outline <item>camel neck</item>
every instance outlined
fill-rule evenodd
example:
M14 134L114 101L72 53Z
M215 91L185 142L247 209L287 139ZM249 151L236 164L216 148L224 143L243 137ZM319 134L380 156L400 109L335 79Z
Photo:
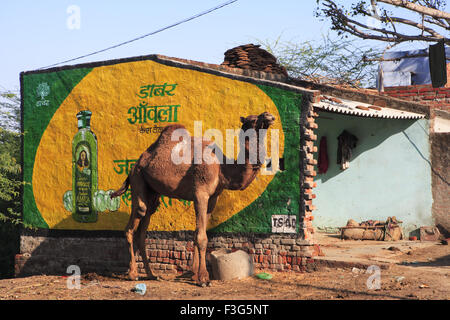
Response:
M221 170L223 177L224 188L231 190L245 190L256 177L262 165L260 158L261 156L265 156L265 154L259 155L259 142L261 137L258 133L256 146L254 146L253 150L250 150L250 141L245 139L244 148L241 148L238 158L237 163L229 164L225 163L221 165Z
M243 190L247 188L250 184L256 177L258 173L260 167L259 165L241 164L222 164L221 167L222 177L224 189L233 190Z

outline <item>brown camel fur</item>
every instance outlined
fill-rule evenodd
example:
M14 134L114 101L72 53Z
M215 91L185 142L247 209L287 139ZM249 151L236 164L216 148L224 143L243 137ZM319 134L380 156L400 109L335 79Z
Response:
M255 178L262 165L259 155L255 164L249 153L256 151L250 144L248 137L242 134L240 138L241 150L237 158L245 161L227 160L224 155L215 148L213 152L209 151L215 161L194 161L194 149L195 141L200 142L201 150L204 151L214 145L212 142L188 136L191 140L191 158L180 164L175 164L171 157L172 151L181 141L172 141L172 135L175 130L185 128L181 125L170 125L165 127L158 138L139 158L121 188L112 194L111 198L122 195L131 185L132 201L132 212L125 233L129 245L130 261L128 276L132 279L137 279L137 270L132 238L136 237L138 251L142 257L147 274L150 279L156 279L150 267L145 248L146 231L150 222L150 217L157 209L161 195L184 200L193 201L196 215L196 226L194 238L194 255L192 264L193 280L202 286L209 284L209 275L206 268L206 257L207 239L206 228L210 217L216 204L217 199L224 189L235 190L244 190ZM255 129L257 141L256 152L259 152L259 141L263 141L266 130L259 129L268 129L275 119L273 115L265 112L258 116L252 115L245 118L241 117L242 127L241 133L251 129ZM178 153L182 156L183 150Z

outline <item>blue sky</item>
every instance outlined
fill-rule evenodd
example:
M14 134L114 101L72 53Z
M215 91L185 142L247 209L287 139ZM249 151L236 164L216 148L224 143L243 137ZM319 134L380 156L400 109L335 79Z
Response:
M2 3L0 14L0 87L16 90L19 86L19 72L33 70L111 46L151 32L201 12L227 1L226 0L168 1L151 1L135 0L123 1L91 0L51 1L12 0ZM240 0L230 5L194 20L119 48L73 62L78 63L136 56L156 53L171 56L219 64L223 61L223 53L228 49L242 44L255 43L259 40L272 41L280 37L285 40L294 41L303 41L320 40L323 35L329 32L330 24L314 17L315 0ZM80 29L70 29L66 24L71 15L67 10L72 4L80 8ZM408 44L395 49L407 50L412 45ZM419 48L425 47L422 43Z

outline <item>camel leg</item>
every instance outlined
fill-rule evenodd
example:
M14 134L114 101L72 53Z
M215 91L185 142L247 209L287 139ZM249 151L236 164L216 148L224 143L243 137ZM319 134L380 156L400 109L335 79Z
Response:
M199 252L198 248L195 244L194 247L194 253L192 267L193 277L192 275L192 280L198 282L199 278L198 276L199 264ZM207 225L210 218L212 212L217 202L217 196L211 196L208 201L208 205L206 221L206 225Z
M134 233L137 229L139 225L140 219L141 218L136 218L132 213L125 231L126 238L129 245L130 260L129 265L128 275L129 279L134 280L136 280L138 277L137 267L135 259L135 253L133 240L134 236Z
M193 260L191 268L192 274L193 272L192 279L193 281L198 282L198 277L199 259L199 253L198 248L195 243L196 233L195 231L194 236L194 249Z
M147 202L149 198L149 193L146 189L146 184L141 177L136 177L138 178L133 177L132 186L132 212L128 223L125 229L125 233L127 241L129 245L130 260L128 273L128 277L132 280L136 280L138 276L137 266L135 257L134 242L135 233L137 230L141 222L146 215L147 209Z
M197 273L194 268L194 277L199 285L204 286L209 283L209 275L206 268L206 250L208 241L206 232L207 222L207 214L209 195L208 197L207 193L200 192L195 195L194 200L194 205L196 213L196 228L194 238L194 245L198 253L198 266ZM195 264L195 251L194 253L194 266Z
M154 275L150 267L147 255L145 243L146 238L146 234L150 221L151 216L156 210L159 204L159 195L155 193L152 193L149 198L147 211L145 217L141 221L137 230L138 244L140 254L143 260L144 266L149 280L156 280L158 277Z

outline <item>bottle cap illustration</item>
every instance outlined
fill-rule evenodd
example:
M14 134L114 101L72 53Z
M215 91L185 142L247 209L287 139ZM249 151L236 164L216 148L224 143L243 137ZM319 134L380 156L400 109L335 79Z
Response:
M83 128L89 128L90 126L90 121L92 113L91 111L87 110L82 110L84 111L80 111L76 116L78 120L78 129Z

